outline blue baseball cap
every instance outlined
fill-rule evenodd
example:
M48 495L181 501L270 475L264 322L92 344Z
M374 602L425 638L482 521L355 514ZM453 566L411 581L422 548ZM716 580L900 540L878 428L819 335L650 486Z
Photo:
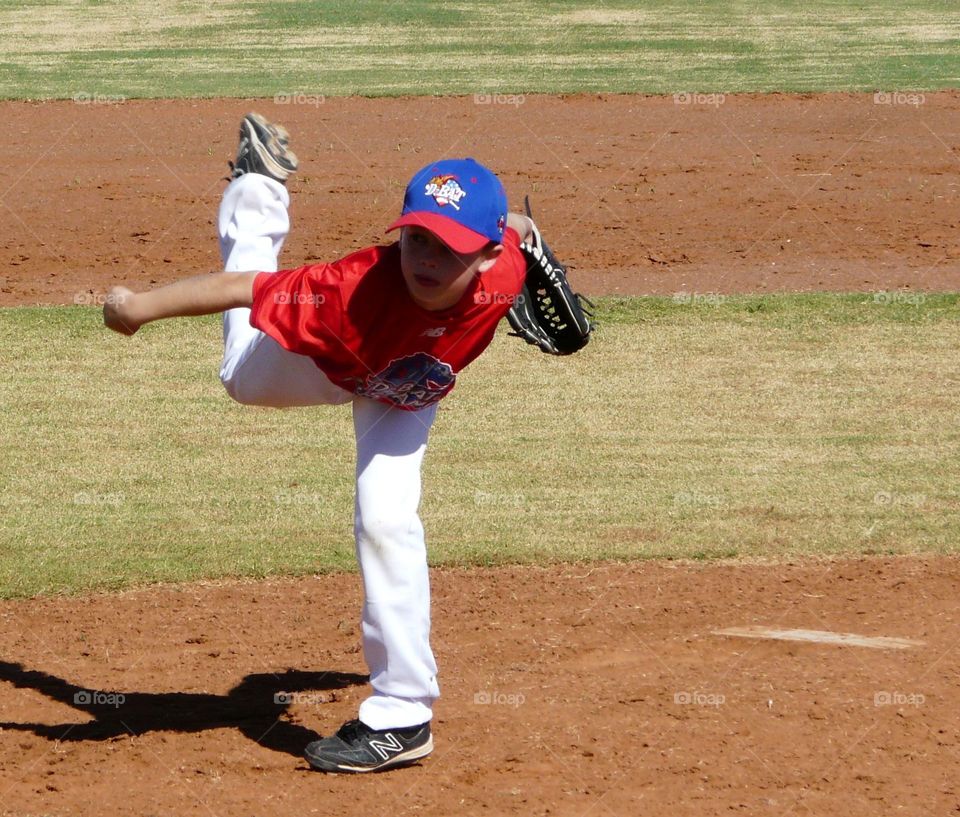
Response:
M507 200L502 184L493 172L471 158L443 160L429 164L416 173L407 186L401 216L389 226L387 232L409 225L420 226L430 231L456 252L466 253L478 251L490 242L501 243L507 216Z

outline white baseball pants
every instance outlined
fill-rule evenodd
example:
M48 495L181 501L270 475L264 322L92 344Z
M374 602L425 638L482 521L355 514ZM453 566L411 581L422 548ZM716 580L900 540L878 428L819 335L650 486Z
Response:
M240 308L224 312L224 355L220 376L228 394L240 403L283 408L352 402L357 451L355 518L355 546L364 588L362 619L363 647L374 693L361 704L359 718L372 729L401 728L430 721L433 701L439 696L435 660L429 643L430 623L429 579L423 528L418 513L421 490L421 467L430 428L436 415L437 404L414 413L351 394L330 382L310 358L284 350L278 343L250 325L250 309ZM289 229L287 188L265 176L248 173L231 182L224 193L217 218L220 247L225 271L276 271L278 255Z

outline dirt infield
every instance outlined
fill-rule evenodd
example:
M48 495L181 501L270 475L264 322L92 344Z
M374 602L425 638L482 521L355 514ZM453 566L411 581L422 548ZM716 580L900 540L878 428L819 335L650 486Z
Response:
M943 814L960 812L960 667L957 594L960 559L914 557L756 566L659 563L434 572L434 638L444 694L436 710L436 753L423 765L370 778L311 773L300 757L304 744L354 715L366 689L359 634L360 582L354 575L156 588L82 598L46 598L0 604L0 815L301 814L557 815L716 814L834 815ZM608 96L557 98L318 100L283 106L257 101L0 104L11 135L0 143L0 200L5 218L0 241L0 304L91 303L112 283L156 284L219 267L213 219L240 114L253 107L290 126L303 167L292 187L294 227L282 261L326 260L382 238L410 173L436 154L471 154L500 170L516 207L529 190L544 232L586 294L820 290L960 290L960 91L874 100L872 95L652 98ZM721 628L752 625L898 637L922 642L904 651L714 636Z
M0 244L0 305L84 302L112 282L158 283L220 267L213 222L227 159L234 155L238 117L253 107L290 126L303 170L292 184L294 228L281 261L289 265L333 258L383 238L382 228L394 218L409 174L437 155L471 154L500 171L516 208L529 191L540 225L560 256L573 264L573 282L587 294L891 289L950 290L960 289L960 188L956 179L960 147L960 91L925 94L709 96L663 97L601 96L449 98L375 100L296 97L286 106L263 100L127 102L0 103L3 118L13 126L0 145L0 198L6 218Z
M353 714L365 690L356 623L361 590L356 576L149 589L80 599L52 598L4 603L0 675L0 814L323 814L710 815L728 813L798 815L950 814L960 809L960 761L958 560L942 558L880 559L766 566L655 563L434 572L434 644L441 670L443 696L436 709L436 753L421 766L372 777L328 776L310 771L298 755L314 731L329 732ZM923 644L904 651L712 636L722 627L754 624L910 638Z

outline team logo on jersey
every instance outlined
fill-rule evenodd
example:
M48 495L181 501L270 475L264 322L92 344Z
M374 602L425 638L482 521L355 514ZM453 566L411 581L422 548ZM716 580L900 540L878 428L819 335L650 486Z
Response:
M433 197L437 204L442 207L448 205L452 206L455 210L460 210L459 203L467 194L453 174L444 174L432 177L425 187L425 195Z
M422 337L441 337L446 332L446 326L440 327L434 327L425 329L421 334Z
M449 365L424 352L417 353L393 360L380 372L368 377L357 393L374 399L385 400L405 409L420 409L438 401L454 387L456 376Z

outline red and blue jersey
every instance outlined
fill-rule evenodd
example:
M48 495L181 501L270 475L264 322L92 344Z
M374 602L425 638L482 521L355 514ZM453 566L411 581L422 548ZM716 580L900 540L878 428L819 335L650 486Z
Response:
M496 327L522 289L526 268L517 233L508 228L503 237L504 250L491 268L476 277L456 305L436 312L419 307L409 294L401 273L399 244L363 249L334 262L310 265L274 273L261 273L254 279L251 323L290 351L311 357L331 382L351 392L407 410L417 410L441 400L454 386L457 374L484 351L494 337Z

